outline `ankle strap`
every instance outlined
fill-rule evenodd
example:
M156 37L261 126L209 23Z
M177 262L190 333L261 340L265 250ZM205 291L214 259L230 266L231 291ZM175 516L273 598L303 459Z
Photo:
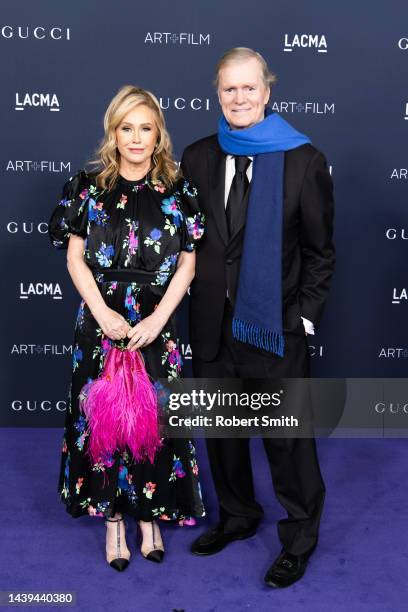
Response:
M110 518L106 518L106 521L111 522L115 522L113 523L119 522L124 520L124 517L123 517L116 519Z

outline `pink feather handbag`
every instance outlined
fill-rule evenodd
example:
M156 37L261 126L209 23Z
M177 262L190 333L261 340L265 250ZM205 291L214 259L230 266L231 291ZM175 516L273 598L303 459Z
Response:
M87 452L92 462L97 463L110 456L117 450L124 451L127 447L137 463L147 459L153 464L155 455L161 446L157 394L146 370L143 358L139 350L133 352L111 345L106 356L103 370L99 377L84 386L80 395L80 407L88 422L89 440Z

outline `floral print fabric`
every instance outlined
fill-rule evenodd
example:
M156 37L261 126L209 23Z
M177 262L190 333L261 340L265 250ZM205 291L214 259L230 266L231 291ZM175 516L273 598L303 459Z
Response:
M85 241L85 261L92 270L99 289L107 305L124 316L132 327L154 311L175 272L180 251L193 251L203 232L203 216L198 209L195 188L182 179L169 191L160 183L153 184L148 176L140 181L128 181L120 176L112 191L98 190L92 175L81 172L64 185L62 198L52 215L49 226L50 239L56 248L66 248L71 234L83 237ZM135 463L127 451L104 458L92 465L86 454L88 434L87 422L79 407L79 396L84 385L97 378L103 368L105 357L112 343L103 334L87 305L82 301L79 308L75 328L71 386L63 439L59 491L70 515L112 516L117 510L146 521L154 519L177 520L182 524L191 524L194 517L204 516L194 443L190 440L166 439L154 462ZM175 324L172 316L156 340L142 350L147 371L160 389L159 377L173 381L180 376L182 365ZM125 281L117 270L146 274L146 282ZM104 270L109 269L109 278L104 278Z

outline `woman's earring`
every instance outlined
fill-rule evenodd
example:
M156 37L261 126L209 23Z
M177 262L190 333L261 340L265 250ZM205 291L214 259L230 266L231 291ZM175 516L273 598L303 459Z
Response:
M158 159L156 155L154 153L153 155L153 165L156 166L157 166L158 162Z

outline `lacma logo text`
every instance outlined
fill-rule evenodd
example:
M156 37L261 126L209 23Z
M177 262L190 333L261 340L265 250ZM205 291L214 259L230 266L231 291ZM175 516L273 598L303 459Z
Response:
M51 111L60 111L60 104L58 98L56 94L44 93L28 93L22 94L16 93L15 111L16 110L22 111L26 108L42 108L44 107Z
M285 52L291 52L294 50L304 48L310 48L315 50L320 53L327 53L328 49L326 39L324 35L312 34L296 34L292 36L288 34L285 34L284 39L284 48L283 48Z
M393 291L392 304L400 304L402 300L408 300L408 296L406 288L400 289L394 288Z
M28 299L35 296L49 296L56 300L62 300L62 292L59 283L45 283L39 282L37 283L31 283L27 284L23 283L20 283L20 299Z

